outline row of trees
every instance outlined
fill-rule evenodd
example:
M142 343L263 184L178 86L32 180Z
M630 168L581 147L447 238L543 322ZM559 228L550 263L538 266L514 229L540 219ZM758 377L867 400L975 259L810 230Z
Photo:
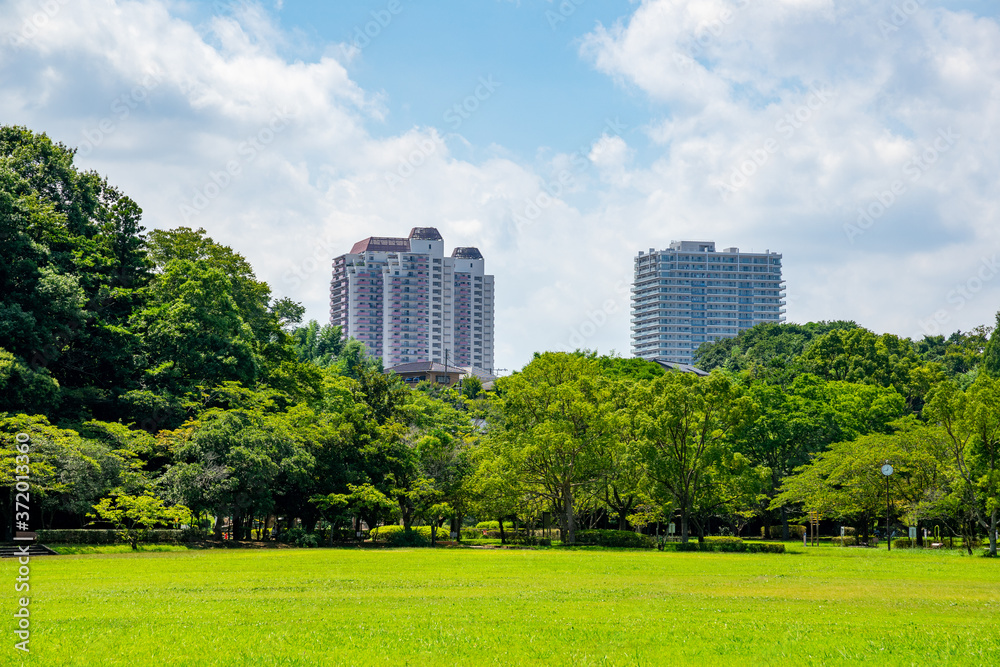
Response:
M302 321L302 306L274 295L241 255L191 228L143 232L139 207L96 175L73 168L73 151L25 128L0 128L0 404L0 482L12 488L18 470L13 435L23 431L32 437L33 521L43 526L83 527L94 519L127 516L131 508L184 508L219 534L227 518L237 540L280 517L309 531L326 525L329 537L352 534L359 523L441 526L473 517L537 525L545 512L556 515L563 540L573 543L578 525L641 528L677 518L684 540L722 522L738 533L750 524L787 526L809 510L857 526L865 535L873 520L878 497L877 463L893 461L897 518L938 523L962 536L989 531L994 552L999 482L996 458L1000 340L990 328L914 342L842 322L761 326L697 350L697 362L710 376L666 372L651 362L581 353L540 353L522 370L499 380L489 395L471 381L460 391L426 384L410 391L336 328Z
M798 374L786 387L761 381L751 370L734 374L717 370L707 377L671 372L650 380L606 373L610 360L586 355L542 354L518 374L499 380L492 427L479 450L475 485L483 494L493 492L498 513L519 511L524 516L545 508L558 512L564 539L571 541L580 516L609 513L621 527L679 518L682 540L687 540L692 524L702 537L709 520L722 520L738 532L750 521L782 525L787 538L789 517L800 518L808 510L856 527L865 538L886 502L880 466L888 460L897 468L891 479L895 518L905 522L943 525L971 545L976 534L989 533L991 552L995 552L1000 484L997 450L1000 439L1000 381L981 372L965 390L954 378L942 378L921 395L921 412L914 412L905 397L892 386L825 379L810 373Z

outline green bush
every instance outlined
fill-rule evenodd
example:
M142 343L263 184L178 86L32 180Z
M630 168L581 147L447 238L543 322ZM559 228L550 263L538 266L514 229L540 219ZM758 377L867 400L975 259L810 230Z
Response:
M727 552L732 553L736 552L757 553L785 553L785 545L781 543L755 542L745 542L739 538L706 538L706 542L689 541L688 543L670 542L664 544L664 550L683 552Z
M401 531L392 531L385 542L390 546L395 547L424 547L430 545L430 534L428 529L426 537L422 532L415 530L409 532Z
M103 545L115 544L120 543L118 531L110 529L43 529L37 531L39 542L57 544L80 544ZM173 544L193 542L203 540L206 536L204 532L197 528L187 528L185 529L154 529L149 531L145 543L162 544Z
M911 540L908 536L903 538L897 538L892 541L892 547L898 549L907 549L916 547L916 540Z
M403 526L395 525L378 527L377 535L374 529L370 531L370 536L374 541L387 543L392 546L422 546L429 545L431 540L431 526L412 526L408 537ZM436 535L439 541L450 539L447 529L439 528Z
M712 551L727 552L740 552L745 550L745 544L741 538L735 537L706 537L704 544L711 545Z
M644 548L649 548L653 546L653 540L648 536L630 531L608 530L578 530L575 536L578 544L591 544L609 547Z
M480 530L480 536L483 529L488 530L499 531L500 528L499 521L493 520L495 521L482 521L476 524L475 529ZM513 523L504 521L504 530L513 530Z
M306 548L316 548L319 542L318 537L315 533L305 533L297 538L294 542L295 546Z
M846 536L842 538L840 537L834 537L831 541L833 545L840 546L854 546L858 543L856 537L852 536Z
M801 541L807 530L806 526L798 525L789 525L789 533L790 539L795 539ZM777 525L768 527L768 537L771 539L782 539L783 530L781 525Z

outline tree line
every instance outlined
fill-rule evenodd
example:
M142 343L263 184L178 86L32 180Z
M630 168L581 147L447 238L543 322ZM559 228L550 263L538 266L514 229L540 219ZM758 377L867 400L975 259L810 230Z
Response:
M83 527L97 522L168 523L183 515L219 538L225 525L235 539L260 538L276 522L331 539L355 537L359 525L458 526L475 519L540 527L544 516L553 516L564 542L573 543L580 527L657 530L676 520L683 541L722 525L739 534L750 526L776 526L784 533L809 510L856 528L864 540L884 505L882 461L892 462L893 519L910 524L937 525L968 540L987 532L994 554L1000 478L996 454L1000 431L1000 341L991 327L915 341L870 331L848 321L760 326L698 349L695 361L709 376L667 372L653 362L579 353L542 353L487 392L474 380L454 389L423 383L411 391L335 327L302 322L303 307L273 294L239 253L210 239L203 229L143 230L139 206L97 174L76 169L71 149L22 127L2 127L0 131L0 407L0 481L13 490L17 469L16 432L32 436L31 471L36 527ZM13 496L3 495L5 516L11 516Z

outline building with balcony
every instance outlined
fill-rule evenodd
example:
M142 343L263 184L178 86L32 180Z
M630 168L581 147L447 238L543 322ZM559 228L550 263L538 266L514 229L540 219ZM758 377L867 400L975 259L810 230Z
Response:
M634 281L632 289L631 332L632 351L635 356L680 364L692 364L694 351L703 343L736 336L740 331L765 322L785 322L784 283L781 270L782 255L768 250L762 253L742 252L734 246L717 252L712 241L673 241L667 249L639 252L634 264Z
M444 256L444 241L436 228L413 228L407 238L370 237L355 244L351 251L334 259L330 296L330 323L341 326L345 336L362 341L370 355L381 357L385 368L416 362L436 362L459 366L471 366L492 372L494 360L494 276L485 274L484 258L478 249L471 247L455 248L450 257Z

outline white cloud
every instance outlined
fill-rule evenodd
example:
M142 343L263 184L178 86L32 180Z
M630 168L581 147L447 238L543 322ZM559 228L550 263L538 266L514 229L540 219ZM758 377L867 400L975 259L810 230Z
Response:
M284 56L292 39L253 3L201 26L182 18L183 6L160 1L54 0L57 11L24 36L43 3L23 0L4 4L13 35L0 50L0 118L41 130L70 145L93 145L77 161L106 175L143 206L147 227L199 226L246 255L276 293L305 302L310 317L326 319L330 260L369 234L405 234L413 226L437 226L450 246L477 245L498 281L497 366L517 369L537 350L582 346L628 353L628 283L634 253L684 237L785 252L792 319L856 318L872 328L918 335L920 318L949 307L948 330L992 321L1000 293L1000 277L986 284L958 310L948 299L949 289L975 274L983 256L996 247L1000 33L995 21L939 9L922 9L884 37L878 23L891 15L891 2L646 0L622 23L596 29L583 40L582 53L596 68L649 98L653 111L643 133L597 135L583 154L557 154L525 166L502 147L479 147L485 157L469 162L464 138L446 128L420 127L382 138L372 133L389 111L385 95L361 88L346 71L340 48L318 49L331 55L304 63ZM907 189L851 244L844 228L899 179ZM912 180L913 162L949 127L958 137Z
M945 299L945 286L975 271L983 253L997 247L995 202L1000 191L997 126L1000 79L1000 31L994 20L924 6L894 18L891 2L750 2L645 0L628 20L609 27L598 26L584 41L581 54L623 85L640 89L661 109L662 119L651 123L648 137L663 149L651 166L635 168L628 183L641 194L609 192L635 226L634 235L660 247L671 238L707 237L728 243L784 251L792 318L799 320L851 317L877 329L920 335L919 319ZM992 322L1000 294L999 280L951 315L949 330Z

